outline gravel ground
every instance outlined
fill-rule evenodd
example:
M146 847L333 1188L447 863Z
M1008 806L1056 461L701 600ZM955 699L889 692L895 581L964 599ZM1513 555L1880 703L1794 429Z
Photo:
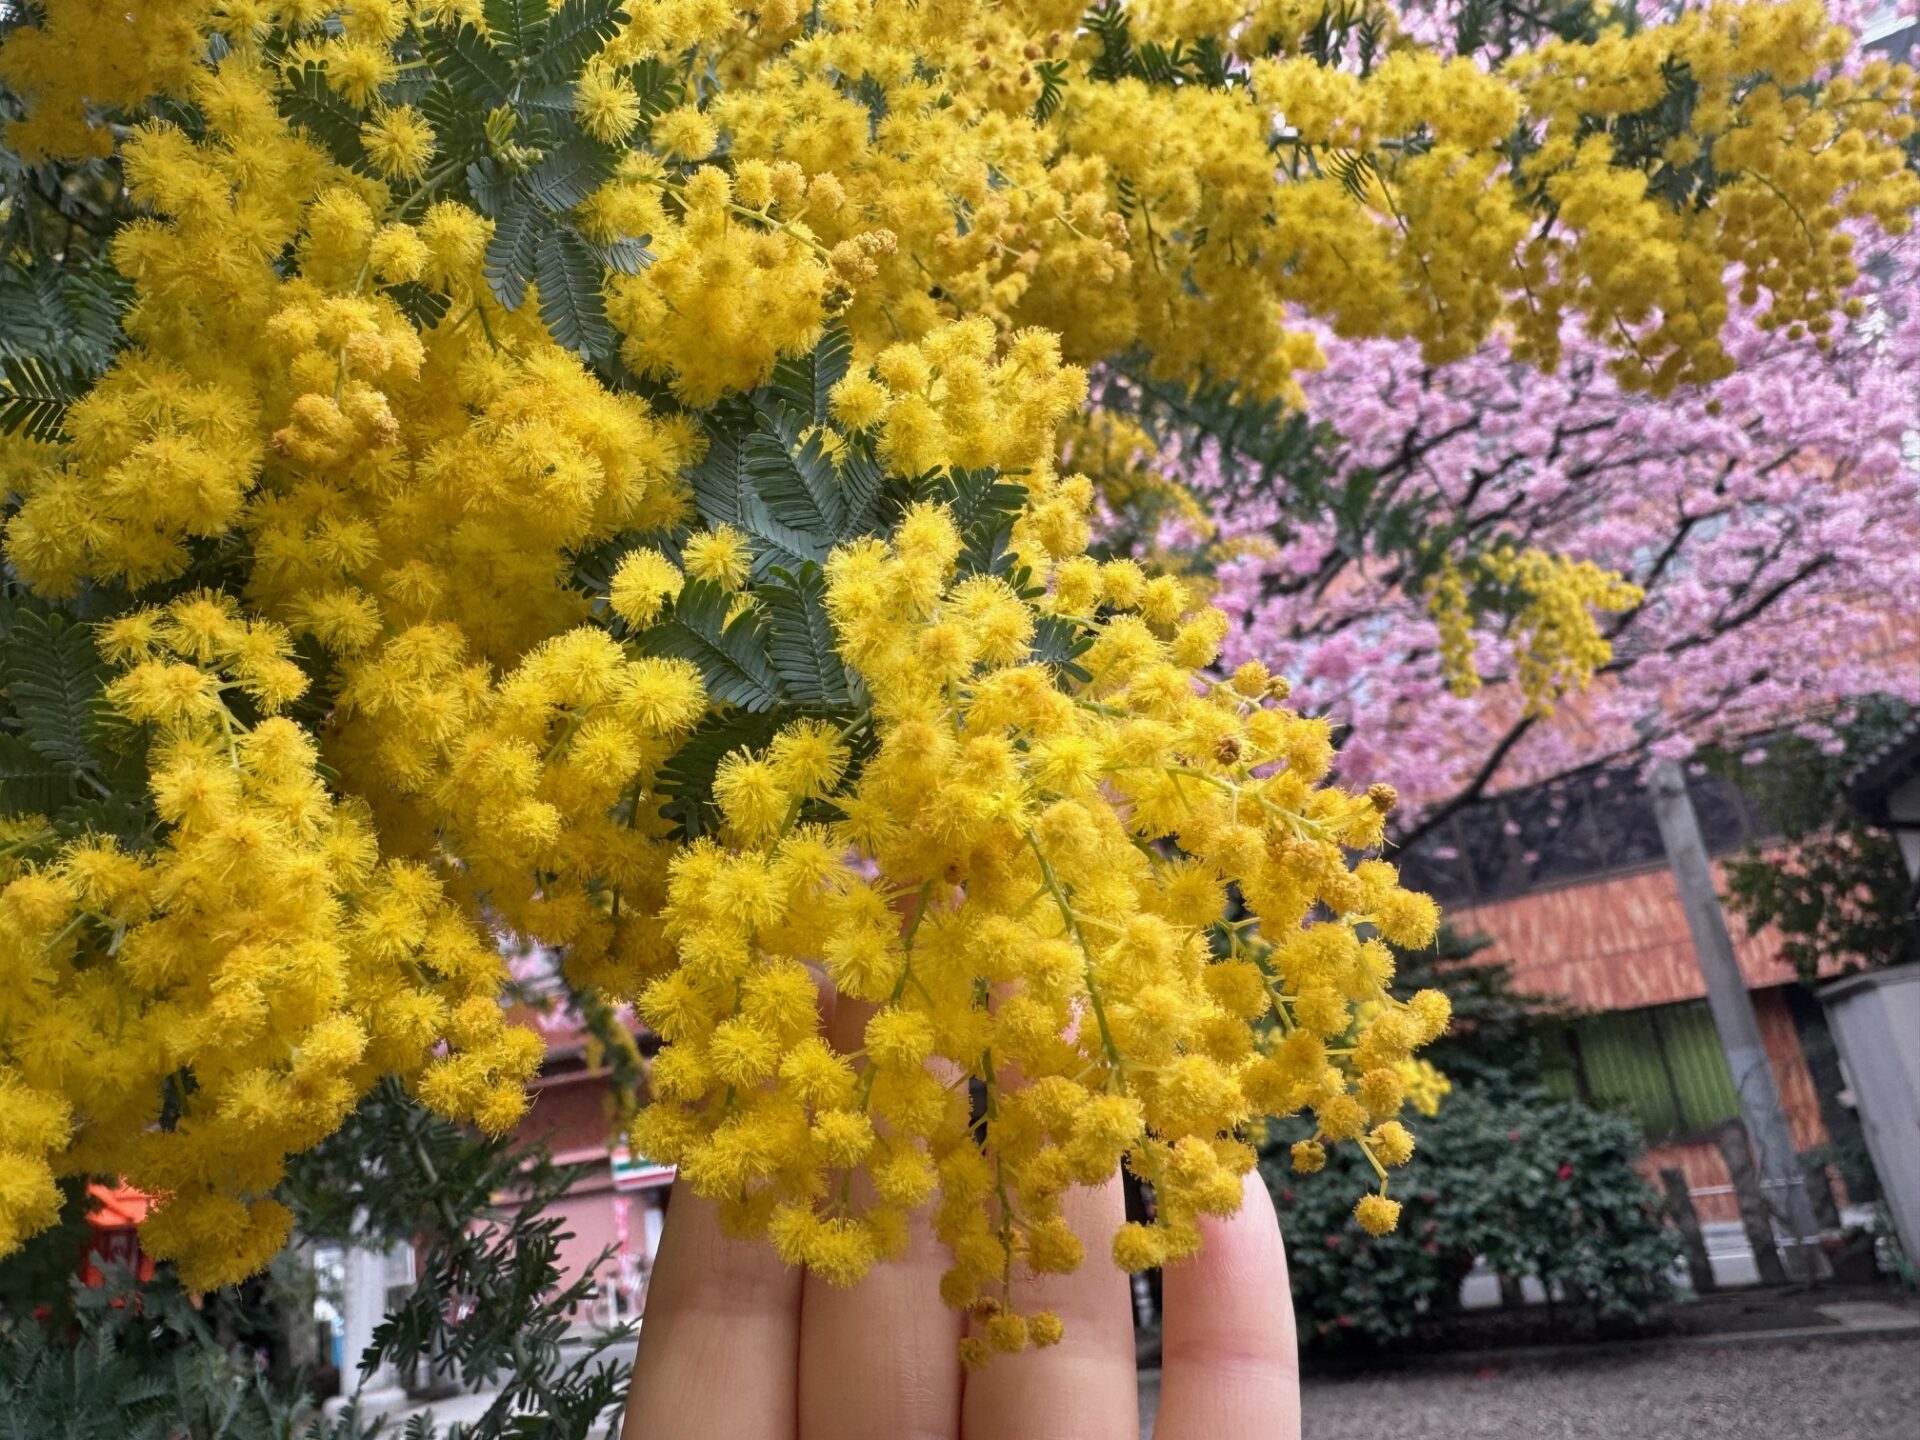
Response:
M1468 1371L1386 1372L1347 1378L1309 1378L1303 1390L1305 1440L1668 1440L1920 1440L1920 1336L1835 1343L1681 1348ZM1143 1435L1148 1435L1158 1391L1156 1374L1142 1387Z

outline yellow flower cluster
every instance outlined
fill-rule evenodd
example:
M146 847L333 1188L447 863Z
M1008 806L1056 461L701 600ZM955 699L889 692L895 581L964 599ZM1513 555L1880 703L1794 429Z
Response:
M819 337L837 272L857 277L867 266L866 256L889 243L884 235L862 235L829 252L799 217L838 200L832 176L809 178L792 163L742 162L733 173L712 165L701 166L683 181L671 177L642 153L589 201L589 223L607 233L653 235L659 258L644 273L612 281L613 319L625 338L622 356L637 373L661 377L691 403L704 404L764 380L780 357L806 351ZM716 146L712 125L691 106L662 118L654 132L673 154L703 160ZM701 127L695 139L675 138L677 119Z
M503 1022L489 921L564 951L570 979L640 1007L666 1041L634 1139L790 1257L844 1282L896 1249L921 1205L955 1255L944 1293L983 1317L967 1358L1059 1338L1058 1320L1007 1309L1011 1273L1080 1263L1059 1199L1127 1164L1158 1186L1160 1220L1101 1238L1128 1267L1190 1253L1199 1215L1232 1209L1260 1117L1311 1111L1319 1145L1356 1143L1382 1170L1358 1222L1391 1224L1384 1176L1412 1147L1395 1114L1440 1090L1409 1056L1448 1023L1443 996L1393 997L1387 944L1424 945L1437 916L1375 858L1393 793L1330 788L1331 740L1260 666L1213 672L1227 622L1173 577L1088 557L1094 484L1055 463L1092 360L1137 352L1157 374L1283 397L1316 351L1284 318L1303 305L1348 333L1417 335L1444 357L1511 323L1545 359L1562 313L1586 313L1655 384L1715 372L1729 265L1811 332L1852 273L1833 216L1900 221L1916 184L1898 165L1912 75L1871 66L1841 91L1800 84L1835 46L1811 3L1735 5L1485 72L1393 44L1365 79L1298 60L1316 6L1195 0L1142 7L1142 34L1215 37L1230 74L1149 84L1058 0L965 3L630 0L530 57L468 0L223 0L205 5L48 0L0 49L0 70L28 105L10 143L35 152L113 153L139 214L113 237L129 343L47 443L0 440L7 564L40 593L135 592L101 643L127 669L110 696L148 751L157 840L148 854L7 817L0 949L0 1252L49 1220L55 1174L120 1173L167 1196L148 1238L206 1284L260 1264L286 1224L269 1197L287 1155L313 1143L384 1073L450 1116L508 1125L539 1044ZM1597 578L1512 557L1545 696L1597 664L1587 607L1619 599ZM1633 153L1630 121L1681 71L1697 77L1718 193L1658 189L1691 162ZM844 672L846 703L778 704L780 666ZM825 619L780 655L759 637L809 583ZM853 353L816 394L780 371L844 330ZM496 96L466 116L428 102L420 70Z
M131 0L128 4L108 6L75 3L52 6L42 25L17 31L0 52L0 79L23 100L28 114L8 127L6 142L29 162L51 155L102 156L112 153L113 135L107 124L91 123L88 106L110 109L136 106L154 94L182 94L205 51L207 29L216 7L212 0Z
M937 328L916 343L899 343L881 350L871 364L839 381L831 396L833 417L851 431L878 427L879 457L896 473L915 476L945 467L993 469L1012 474L1035 474L1050 468L1058 426L1086 400L1086 382L1080 370L1062 366L1057 336L1045 330L1029 330L1010 337L1000 355L991 323L978 318Z
M1473 613L1466 578L1460 565L1452 562L1442 565L1427 582L1425 588L1428 609L1436 624L1438 653L1449 690L1457 697L1466 698L1479 690L1482 682L1475 660L1477 641L1473 633Z
M1318 360L1315 342L1285 324L1290 306L1326 314L1341 333L1418 336L1436 359L1464 354L1502 322L1550 363L1564 317L1578 315L1619 349L1621 375L1655 388L1724 374L1725 272L1771 302L1777 324L1818 332L1855 273L1841 221L1863 215L1900 229L1920 190L1904 163L1913 72L1881 63L1823 85L1820 76L1852 43L1814 0L1704 5L1669 23L1540 46L1495 70L1434 56L1401 36L1387 6L1372 7L1385 50L1368 74L1319 64L1302 50L1326 7L1276 0L1141 5L1133 21L1142 34L1217 41L1224 83L1161 84L1120 72L1061 0L922 6L899 0L832 0L811 9L652 0L634 5L574 86L573 111L591 136L632 148L628 161L576 207L587 234L651 236L658 264L610 283L629 364L700 404L763 380L778 357L810 346L829 314L843 312L865 352L977 316L1006 333L1045 327L1077 363L1138 349L1167 377L1206 372L1266 397L1292 394L1291 375ZM382 98L403 71L392 45L481 17L475 5L356 0L329 33L320 1L147 4L108 18L84 0L48 0L44 27L19 31L0 63L30 104L17 144L61 151L105 147L107 128L82 119L145 92L185 95L198 86L180 44L110 38L152 10L169 36L201 19L244 55L275 25L299 37L278 63L318 66L341 98L367 111L364 132L375 171L400 183L434 175L434 133L416 109ZM1651 149L1636 138L1661 106L1685 111L1684 137ZM517 165L539 153L505 132L496 153ZM697 92L682 79L705 65L721 82Z
M1525 715L1549 717L1562 697L1583 688L1612 657L1612 648L1596 617L1627 612L1641 603L1645 593L1613 571L1534 548L1504 542L1468 563L1445 562L1425 584L1427 607L1435 622L1442 670L1454 695L1470 696L1481 687L1469 579L1479 579L1509 593L1515 602L1507 625L1516 681L1525 699Z
M22 578L55 595L90 577L140 585L180 574L197 540L243 539L253 619L186 612L121 621L108 643L140 664L114 692L129 718L162 727L154 786L210 786L204 825L239 824L261 849L259 873L208 868L205 844L169 864L137 866L122 904L134 929L114 957L139 956L148 916L200 942L121 982L101 959L118 923L75 916L96 906L62 877L96 848L76 842L18 881L42 909L7 927L11 966L33 965L36 983L9 988L35 1038L0 1037L30 1078L65 1076L75 1140L42 1143L10 1241L46 1221L49 1171L119 1174L170 1198L148 1226L155 1253L180 1255L196 1283L240 1278L273 1253L286 1222L268 1199L284 1157L321 1139L380 1074L406 1075L435 1109L500 1130L515 1122L542 1049L536 1035L502 1025L502 964L475 919L481 912L574 947L589 974L596 954L561 918L591 910L569 881L562 827L576 848L647 754L702 713L703 692L685 664L625 661L601 631L560 634L588 612L568 581L568 548L679 515L692 432L604 389L521 312L422 335L367 278L430 279L457 296L483 295L484 222L460 205L431 206L412 224L374 215L367 184L334 169L275 116L269 75L232 61L194 81L213 134L197 145L170 127L142 130L124 147L129 179L156 216L122 230L114 252L140 298L124 322L136 344L69 414L67 444L19 447L5 553ZM234 677L263 715L284 707L307 683L286 658L284 626L317 642L333 665L328 751L352 803L327 802L308 733L281 717L249 729L222 706L219 664L274 663ZM242 983L293 987L301 1005L267 1005L252 1031L223 1021ZM173 1130L151 1131L169 1075L193 1077ZM361 1036L348 1060L328 1069L303 1032ZM547 725L583 729L564 764L543 770ZM459 865L442 866L435 835L462 825ZM172 847L195 837L155 788ZM624 698L595 728L577 723L613 686ZM256 809L297 799L332 809L278 819ZM297 279L278 275L274 258L294 243L303 262ZM154 1021L109 1044L112 1027L158 1006ZM376 929L363 952L346 912ZM251 789L255 749L275 766ZM191 907L167 899L190 878ZM616 869L595 851L594 881ZM592 668L614 650L612 679ZM288 913L253 906L284 895ZM379 865L378 848L412 860Z
M1405 1088L1406 1100L1418 1113L1430 1118L1436 1115L1445 1097L1453 1088L1450 1079L1425 1059L1416 1058L1402 1063L1397 1069Z
M1135 1270L1192 1253L1200 1215L1232 1212L1256 1155L1244 1136L1263 1117L1311 1110L1325 1140L1356 1142L1383 1170L1410 1157L1413 1141L1398 1121L1410 1052L1445 1029L1450 1009L1438 992L1393 999L1390 942L1417 947L1431 941L1438 913L1378 859L1350 864L1349 852L1378 846L1392 792L1347 795L1323 785L1333 754L1327 724L1285 711L1265 668L1247 664L1225 681L1195 684L1216 655L1225 617L1190 607L1182 585L1123 561L1099 565L1037 524L1016 538L1024 559L1053 577L1043 596L958 568L962 539L947 506L912 506L891 535L845 546L827 565L827 602L842 653L863 679L872 706L844 728L797 720L759 750L729 755L715 785L726 828L674 859L664 915L679 963L642 992L639 1011L667 1041L652 1075L657 1098L634 1126L635 1147L672 1163L744 1233L768 1235L784 1256L842 1284L905 1246L910 1212L935 1197L933 1228L954 1257L941 1293L985 1322L966 1358L1012 1344L1010 1276L1076 1269L1083 1247L1061 1216L1061 1195L1127 1167L1156 1185L1158 1220L1108 1236L1116 1262ZM1050 623L1087 640L1077 684L1031 658L1031 636ZM822 1037L809 961L820 962L835 994L831 1045ZM871 759L846 781L851 739L868 729ZM1025 1315L1022 1336L1045 1338L1053 1321ZM1372 1196L1357 1214L1373 1225L1391 1202ZM984 1117L971 1112L968 1081L984 1086ZM823 824L800 820L809 801L827 807Z
M499 953L419 864L383 861L363 807L328 795L311 735L280 712L307 684L280 627L243 616L228 597L196 591L160 609L134 611L103 629L102 646L127 667L106 693L117 714L149 735L150 802L168 837L157 851L137 854L96 835L62 843L39 827L10 823L0 867L0 1252L52 1220L59 1204L54 1176L79 1172L121 1176L163 1199L142 1231L149 1252L178 1259L186 1282L199 1288L236 1281L259 1269L285 1242L290 1216L271 1196L287 1157L324 1139L381 1075L411 1076L442 1111L500 1131L517 1120L542 1051L537 1036L505 1026L497 997L505 976Z
M1515 59L1506 71L1525 91L1544 142L1520 167L1520 179L1541 186L1556 208L1556 228L1529 240L1521 268L1530 276L1557 281L1518 323L1526 350L1549 362L1557 355L1559 324L1571 308L1597 337L1633 336L1615 371L1625 383L1665 392L1681 380L1718 378L1733 367L1715 340L1726 316L1725 269L1737 266L1745 304L1768 297L1764 326L1823 336L1856 273L1845 222L1870 215L1895 234L1909 228L1916 181L1897 148L1913 134L1914 71L1878 59L1823 89L1818 77L1852 48L1848 32L1829 25L1819 3L1798 2L1758 6L1713 5L1686 11L1670 27L1608 35L1592 47L1553 41ZM1688 125L1652 159L1656 183L1712 205L1659 205L1626 161L1633 138L1625 120L1676 100L1687 105ZM1676 96L1667 75L1645 63L1662 48L1686 78Z
M1585 687L1597 669L1612 659L1611 642L1600 633L1596 614L1620 614L1642 603L1644 591L1590 561L1577 561L1535 549L1503 544L1482 558L1481 568L1494 583L1509 587L1525 600L1512 622L1517 678L1530 715L1549 716L1562 696Z

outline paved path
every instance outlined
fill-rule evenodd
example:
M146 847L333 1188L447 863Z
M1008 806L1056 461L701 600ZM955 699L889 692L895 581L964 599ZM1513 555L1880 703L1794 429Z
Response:
M1385 1372L1352 1378L1309 1379L1304 1390L1304 1440L1748 1440L1920 1440L1920 1334L1834 1343L1676 1347L1474 1371ZM1157 1375L1143 1386L1143 1436L1150 1433L1151 1407L1157 1400Z
M1304 1387L1305 1440L1920 1440L1920 1327L1909 1335L1798 1343L1685 1344L1562 1352L1549 1358L1487 1367L1374 1372L1349 1378L1310 1378ZM431 1406L440 1424L479 1418L491 1396L463 1396ZM1912 1312L1879 1305L1832 1319L1861 1324L1912 1321ZM1143 1440L1150 1436L1159 1376L1151 1371L1142 1380ZM1220 1437L1224 1440L1267 1440L1263 1437Z

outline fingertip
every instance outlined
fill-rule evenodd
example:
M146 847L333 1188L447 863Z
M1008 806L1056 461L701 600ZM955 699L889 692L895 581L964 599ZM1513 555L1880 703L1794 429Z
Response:
M1223 1435L1256 1434L1276 1440L1297 1440L1300 1426L1297 1341L1284 1245L1271 1198L1257 1171L1245 1177L1241 1210L1229 1219L1202 1219L1202 1244L1198 1254L1163 1271L1162 1387L1157 1440L1212 1440Z
M1025 1316L1051 1311L1064 1325L1058 1344L997 1356L965 1378L961 1434L964 1440L1021 1440L1042 1436L1076 1440L1133 1440L1139 1432L1130 1282L1103 1254L1106 1241L1124 1220L1124 1197L1118 1175L1102 1186L1068 1191L1062 1211L1089 1253L1082 1267L1068 1274L1014 1275L1012 1306Z
M796 1394L802 1272L785 1265L766 1243L731 1240L723 1233L718 1208L676 1180L643 1318L627 1408L627 1434L654 1440L792 1440L796 1422Z

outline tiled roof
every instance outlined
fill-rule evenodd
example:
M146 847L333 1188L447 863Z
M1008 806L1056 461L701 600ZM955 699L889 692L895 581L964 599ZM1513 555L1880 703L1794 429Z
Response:
M1846 777L1845 790L1848 803L1870 819L1883 822L1888 818L1886 806L1888 794L1920 771L1920 712L1887 741L1865 757Z

